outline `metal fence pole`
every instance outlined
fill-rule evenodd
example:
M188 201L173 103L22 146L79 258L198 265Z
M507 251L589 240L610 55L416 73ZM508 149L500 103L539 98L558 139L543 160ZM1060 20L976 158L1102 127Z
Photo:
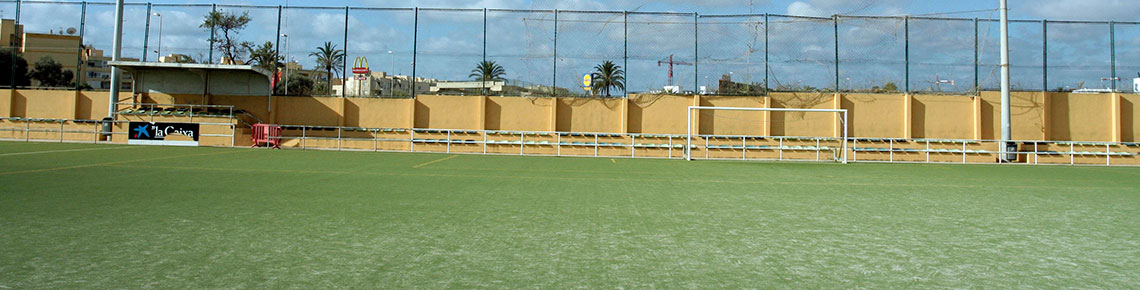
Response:
M628 11L623 11L623 66L624 70L629 71L628 62ZM629 99L628 86L624 89L624 94L625 98Z
M910 17L905 15L904 20L904 67L904 92L908 94L911 92L910 83L910 54L909 29Z
M694 27L694 60L693 64L694 70L694 82L693 93L699 93L699 28L699 14L695 12L693 13Z
M487 62L487 31L488 33L487 24L487 11L488 11L485 7L483 10L483 23L482 46L482 60L484 64ZM488 76L484 75L480 77L481 81L481 86L480 91L481 95L486 96L487 94L486 77ZM484 69L489 69L488 67Z
M1048 74L1048 20L1042 20L1042 49L1043 53L1042 66L1042 91L1049 91Z
M205 63L213 63L214 46L216 34L215 26L211 26L211 33L209 41L209 59ZM211 4L211 13L217 13L217 4Z
M86 62L83 60L84 48L83 40L85 31L84 30L86 23L87 2L85 0L81 5L81 12L79 34L79 44L77 56L76 72L74 76L75 84L75 91L80 91L82 82L79 80L83 79L83 68ZM149 27L149 4L148 7L148 22ZM144 50L144 62L145 60L145 48Z
M413 52L411 88L411 95L412 99L415 99L417 91L416 82L417 84L417 71L416 69L418 65L417 61L418 51L418 27L419 9L417 6L414 10L413 33Z
M551 92L552 97L557 97L557 76L558 54L558 17L559 11L555 8L554 13L553 42L554 40L553 49L553 72Z
M279 5L278 8L276 28L276 38L274 46L275 54L273 69L274 68L273 74L275 79L277 73L278 67L277 63L279 59L284 60L280 53L280 46L282 34L281 31L282 26L282 22L283 6ZM275 88L273 93L276 93Z
M840 82L839 53L839 32L838 25L839 15L833 16L834 32L834 43L835 47L834 52L834 57L835 62L834 66L835 72L835 92L841 92Z
M974 29L974 76L973 74L974 82L974 90L975 94L980 94L981 89L980 78L980 55L979 48L980 50L979 27L979 21L978 17L973 19Z
M765 96L770 95L770 91L771 89L769 81L770 70L769 59L769 33L770 29L769 14L765 12L764 17L764 61L765 68L764 83L764 90Z
M148 2L147 4L145 25L144 36L143 48L142 61L146 62L148 58L149 43L150 27L152 12L152 4ZM80 29L82 30L82 25ZM82 47L82 40L81 45Z
M16 81L16 63L18 58L17 55L17 45L21 45L21 42L17 41L16 45L10 47L11 56L10 77L10 82L9 84L11 89L15 90L17 86ZM16 0L16 8L14 22L14 28L20 27L21 12L22 0Z
M1118 82L1119 82L1117 73L1116 44L1116 40L1115 31L1116 21L1109 21L1110 43L1110 63L1111 67L1112 87L1113 92L1117 92L1118 88Z
M347 67L348 51L349 20L350 10L349 6L345 6L345 15L344 34L343 45L344 55L342 59L342 65L341 69L342 75L342 84L341 97L346 97L348 80L347 76L349 68ZM332 76L333 75L328 76L331 80ZM331 89L331 87L327 89Z

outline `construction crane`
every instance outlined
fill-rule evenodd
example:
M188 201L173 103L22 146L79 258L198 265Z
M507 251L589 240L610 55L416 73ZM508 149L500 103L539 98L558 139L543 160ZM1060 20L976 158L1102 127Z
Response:
M658 61L657 63L659 67L663 64L668 64L668 85L673 87L674 83L674 65L687 65L692 67L693 63L678 61L674 61L674 55L670 54L668 57Z

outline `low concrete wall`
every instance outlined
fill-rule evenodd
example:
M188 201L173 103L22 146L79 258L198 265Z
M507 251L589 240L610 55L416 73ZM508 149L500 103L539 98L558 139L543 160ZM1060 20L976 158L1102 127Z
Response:
M849 136L873 138L997 139L1000 133L1000 93L984 92L977 96L952 95L850 94L818 93L774 93L769 96L689 96L642 94L626 99L541 98L425 95L412 99L313 97L268 97L143 94L135 97L126 92L119 97L120 102L144 102L233 105L268 123L330 126L457 129L471 130L556 131L665 134L685 134L687 107L695 105L710 106L835 109L849 109ZM1013 138L1024 140L1091 141L1115 141L1134 142L1140 140L1140 95L1118 94L1086 94L1017 92L1012 95ZM705 111L693 118L699 134L796 136L837 136L842 129L833 114L807 113ZM40 90L7 90L0 93L0 117L75 119L100 119L107 114L107 93Z

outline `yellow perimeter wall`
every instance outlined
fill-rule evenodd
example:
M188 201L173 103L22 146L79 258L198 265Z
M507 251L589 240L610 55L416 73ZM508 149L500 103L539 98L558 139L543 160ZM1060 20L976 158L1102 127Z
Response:
M268 123L381 128L424 128L445 129L670 134L685 134L687 107L694 105L769 108L848 109L850 114L847 128L852 137L885 138L997 139L1000 134L1000 95L996 92L984 92L977 96L958 95L837 94L831 93L774 93L770 96L750 97L657 95L634 95L629 99L544 98L421 95L414 99L312 97L254 97L145 94L141 96L120 95L120 102L134 101L164 103L233 105ZM1137 142L1140 137L1140 95L1017 92L1012 95L1013 138L1021 140L1097 141ZM843 128L835 115L822 113L705 111L692 116L699 134L797 136L837 136ZM76 119L99 119L106 115L107 100L105 92L88 92L33 90L0 90L0 117Z

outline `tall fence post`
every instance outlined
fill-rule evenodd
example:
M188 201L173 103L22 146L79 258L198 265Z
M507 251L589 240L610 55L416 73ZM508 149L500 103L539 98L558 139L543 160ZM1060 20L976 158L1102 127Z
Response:
M623 11L623 69L628 72L629 71L628 62L628 11ZM623 89L624 97L629 99L628 86L625 87L627 88ZM628 80L626 84L628 85Z
M347 76L349 72L349 68L347 67L348 51L349 20L350 10L349 6L345 6L345 10L344 39L343 45L344 49L344 56L342 59L342 84L341 97L346 97L347 91L347 86L348 80ZM327 78L330 78L330 83L332 77L330 74ZM331 90L331 86L329 89Z
M699 28L699 14L695 12L693 13L694 27L694 79L694 85L693 89L694 93L699 93Z
M209 40L209 59L205 63L214 63L214 46L216 34L215 26L211 26L211 34ZM211 4L211 18L217 11L217 4Z
M77 56L76 72L74 76L75 84L75 90L78 91L81 89L82 80L84 75L83 70L86 63L83 59L84 51L84 46L83 41L85 32L84 30L86 23L87 2L85 1L81 3L81 12L79 34L79 44ZM149 4L148 6L148 27L149 25ZM144 62L145 60L145 48L144 50Z
M275 50L274 69L273 73L276 78L277 70L277 65L278 59L283 59L280 53L280 44L282 35L281 31L282 27L282 22L283 6L279 5L278 8L276 28L276 35L274 47Z
M15 90L17 86L16 81L16 68L18 45L22 45L22 42L17 41L18 43L11 47L11 52L10 81L9 85L12 90ZM14 28L20 27L22 0L16 0L16 8L14 20Z
M839 30L838 26L839 20L839 16L834 14L833 18L834 30L834 59L835 63L834 66L835 74L834 78L835 88L835 92L841 92L840 81L840 69L839 62L840 64L839 51Z
M980 79L980 56L979 21L978 17L973 19L974 29L974 73L973 77L974 81L974 90L975 94L980 95L981 88Z
M904 80L904 93L908 94L911 92L910 83L910 52L909 31L910 16L904 16Z
M482 45L482 64L485 64L487 60L487 35L488 31L487 26L487 8L483 8L483 22ZM485 75L480 76L481 82L481 86L480 91L481 95L486 96L487 92L486 80L487 76ZM484 69L490 69L489 67Z
M142 60L144 62L148 61L149 43L149 39L152 14L152 4L148 2L147 4L145 25L144 36ZM80 29L82 32L82 27ZM81 35L81 41L82 37ZM81 42L82 47L82 41Z
M1049 92L1048 71L1048 20L1042 20L1042 61L1042 91Z
M764 17L764 60L765 70L764 81L764 90L765 96L769 96L771 88L769 81L770 70L769 59L769 33L770 29L769 14L765 12Z
M1115 31L1116 21L1109 21L1110 47L1110 64L1111 68L1112 88L1113 92L1117 92L1119 82L1117 72L1116 40Z
M557 97L557 76L558 54L558 20L559 10L555 9L554 11L553 46L553 73L551 90L551 94L553 97Z
M412 22L412 99L416 98L416 66L420 66L416 57L420 56L420 7L417 7L413 10L415 15Z

